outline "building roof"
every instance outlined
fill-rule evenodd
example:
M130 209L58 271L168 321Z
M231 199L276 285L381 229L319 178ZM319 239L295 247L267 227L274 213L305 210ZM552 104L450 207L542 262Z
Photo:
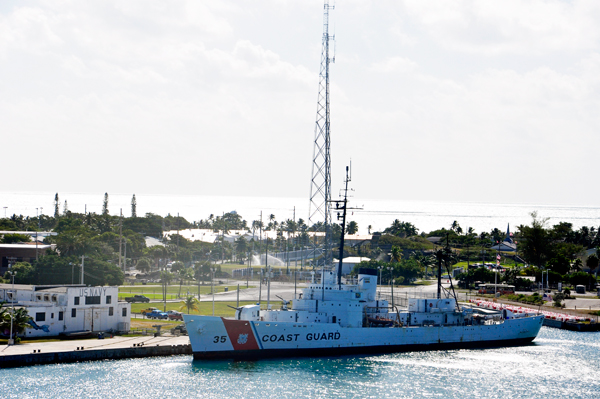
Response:
M345 257L347 258L343 258L343 263L359 263L363 261L369 261L372 259L365 257Z
M36 245L34 241L33 243L22 243L4 244L0 244L0 248L9 249L36 249ZM42 244L38 243L37 245L37 249L47 249L52 247L52 244Z
M489 249L507 252L516 252L516 247L518 246L514 243L504 241L492 247Z
M0 235L11 234L18 234L25 235L34 236L37 234L39 236L55 236L59 234L55 232L45 231L4 231L0 230Z

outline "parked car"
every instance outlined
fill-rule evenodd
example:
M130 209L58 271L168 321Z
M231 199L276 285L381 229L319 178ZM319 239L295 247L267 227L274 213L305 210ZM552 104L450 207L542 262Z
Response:
M168 314L168 319L171 320L183 320L182 314L183 313L171 310L167 312Z
M186 326L185 324L181 324L171 329L171 334L176 335L187 335L187 331Z
M135 295L132 297L126 297L125 300L126 302L133 303L138 302L145 303L149 303L150 299L147 297L143 295Z
M167 313L156 310L148 313L146 313L146 317L152 319L165 319L165 321L168 317Z
M150 307L150 308L142 310L139 312L143 315L147 315L146 314L156 311L159 311L159 309L155 307Z

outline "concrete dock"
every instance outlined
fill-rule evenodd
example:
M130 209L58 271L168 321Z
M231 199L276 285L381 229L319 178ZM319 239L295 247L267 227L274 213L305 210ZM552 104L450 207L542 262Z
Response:
M160 356L185 355L192 354L188 336L175 336L165 335L156 337L152 336L122 337L116 336L111 338L99 339L73 340L51 342L29 343L8 346L6 345L0 346L0 368L16 367L45 364L68 363L84 361L133 358Z

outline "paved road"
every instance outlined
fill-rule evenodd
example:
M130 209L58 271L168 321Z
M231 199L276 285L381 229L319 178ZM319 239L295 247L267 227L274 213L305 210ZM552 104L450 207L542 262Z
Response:
M437 280L429 280L430 284L410 287L398 287L394 288L394 297L433 297L437 291ZM287 300L294 300L294 292L300 293L308 284L299 282L295 288L294 283L282 282L271 282L270 298L274 301L279 301L278 295ZM600 299L593 293L588 293L581 295L579 293L575 299L563 301L566 309L577 310L600 310ZM255 287L246 289L246 280L241 281L230 280L227 285L240 285L239 301L254 301L258 302L259 296L259 289L257 281L251 281L250 285ZM228 292L220 292L215 294L214 301L222 301L235 302L237 299L237 290L233 290ZM391 286L383 285L378 287L378 291L384 295L391 295ZM468 296L466 292L459 292L459 300L466 300L469 296L477 296L476 291L472 291ZM260 290L263 303L267 301L267 286L263 284ZM201 295L201 301L206 302L212 301L212 295ZM450 284L444 282L442 286L449 288ZM528 296L532 292L522 292ZM181 300L174 300L178 302Z

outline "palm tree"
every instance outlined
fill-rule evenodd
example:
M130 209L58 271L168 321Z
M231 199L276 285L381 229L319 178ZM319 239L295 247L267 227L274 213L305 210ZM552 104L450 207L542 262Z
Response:
M347 234L352 235L357 233L358 231L358 224L354 221L350 221L347 226Z
M172 281L173 277L173 274L167 271L162 271L160 277L161 275L161 281L163 298L164 306L164 311L166 311L166 300L167 290L168 284Z
M17 336L23 334L27 328L31 328L29 321L31 318L28 313L26 308L18 308L14 310L14 314L12 324L13 338L16 337L15 342L19 342L20 338ZM0 303L0 333L6 335L10 335L11 318L12 310L6 307L4 303Z
M180 312L187 308L187 314L190 314L190 310L200 311L199 310L199 302L197 298L193 296L187 296L184 300L180 301L181 306L179 308Z
M397 263L401 260L402 256L402 251L400 247L396 246L392 246L391 251L391 259L393 263Z
M180 282L179 292L178 297L181 297L181 293L183 281L191 278L192 274L191 270L190 268L182 267L177 272L177 277L179 278Z

